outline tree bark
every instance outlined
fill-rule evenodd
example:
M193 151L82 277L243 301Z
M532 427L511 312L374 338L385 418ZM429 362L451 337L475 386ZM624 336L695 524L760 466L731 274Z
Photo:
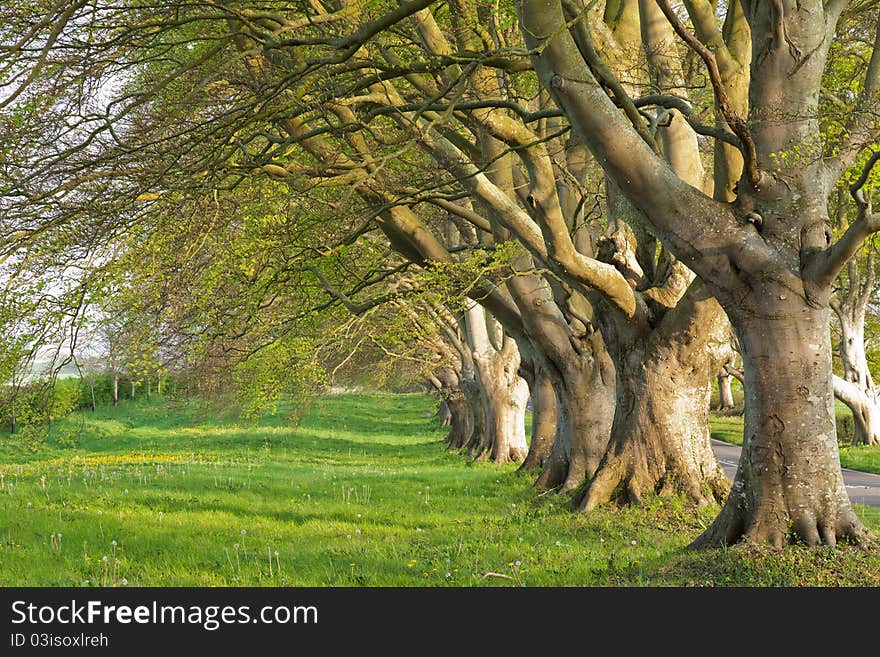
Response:
M811 308L801 297L799 305L795 299L772 316L741 312L731 316L740 343L746 383L745 420L742 455L731 493L722 511L709 528L693 543L693 547L710 547L728 545L743 539L780 546L793 537L811 546L821 543L832 545L841 539L861 540L868 532L852 509L841 474L834 418L829 330L829 308ZM776 296L785 296L787 290L779 289Z
M718 392L719 396L717 410L721 411L734 408L734 402L731 384L732 377L723 370L716 375Z
M572 492L595 474L607 446L614 410L614 367L602 344L595 352L573 355L565 362L566 369L553 378L557 404L557 421L556 436L551 453L536 483L539 488L555 488L560 493Z
M880 407L876 391L863 388L855 383L834 375L833 385L835 397L847 405L852 413L854 424L854 430L853 445L880 445Z
M839 350L843 366L843 376L841 380L835 377L834 384L834 395L849 407L853 416L855 433L853 439L853 445L880 445L880 400L868 364L864 344L865 316L869 294L858 300L851 289L849 294L843 303L834 307L840 323L841 337ZM873 271L870 278L866 291L870 292L873 287ZM855 285L854 281L850 279L850 286Z
M712 451L708 428L712 373L715 365L710 353L727 335L728 326L724 313L702 283L694 282L675 308L668 312L660 326L646 334L630 336L616 341L611 351L616 367L615 413L607 452L580 500L580 510L587 512L599 504L615 499L637 504L648 494L683 493L699 505L722 500L729 490L730 483Z
M534 373L529 382L532 404L532 428L531 441L527 455L519 470L532 471L543 467L550 454L556 434L557 420L557 404L552 382L543 369L539 366L534 368Z
M440 420L441 426L450 426L452 421L452 414L449 408L448 402L444 399L442 399L436 413L436 417Z
M487 358L483 355L475 357L478 373L478 380L483 404L484 430L482 438L469 453L477 460L490 460L496 463L521 462L526 456L528 449L525 433L525 409L528 397L528 385L518 374L519 354L511 339L505 338L510 344Z
M119 381L118 380L118 374L114 374L113 383L113 403L114 407L118 406L119 399L118 386Z
M519 375L520 355L515 341L506 334L496 320L481 307L473 302L466 315L466 325L469 343L471 347L482 409L482 433L471 441L468 453L477 460L491 460L496 463L521 462L529 451L525 435L525 408L528 397L528 385Z

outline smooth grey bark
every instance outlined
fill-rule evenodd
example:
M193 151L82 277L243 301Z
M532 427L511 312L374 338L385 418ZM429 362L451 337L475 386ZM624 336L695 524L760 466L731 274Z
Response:
M735 407L731 383L733 377L722 370L716 375L716 379L718 394L718 401L717 410L721 411L731 409Z
M542 277L521 273L509 278L507 285L521 313L523 331L553 388L556 405L556 427L552 448L535 485L565 493L573 491L593 475L606 448L613 412L614 371L600 334L592 327L566 317L553 295L548 282ZM522 258L513 264L528 272L532 267L530 258ZM583 312L589 312L589 305L584 305Z
M693 543L695 547L734 543L741 538L781 545L789 540L789 530L810 546L820 543L835 544L839 538L859 539L866 533L863 525L852 510L841 473L837 445L831 375L831 350L829 336L829 312L827 308L801 308L795 307L780 318L737 317L735 324L742 349L746 385L744 441L741 460L730 496L721 513L706 532ZM786 514L785 521L780 523L779 513Z
M528 376L524 377L529 385L532 408L532 425L531 440L528 453L519 470L530 471L536 470L544 466L548 458L555 439L557 422L557 405L552 382L541 366L534 366Z

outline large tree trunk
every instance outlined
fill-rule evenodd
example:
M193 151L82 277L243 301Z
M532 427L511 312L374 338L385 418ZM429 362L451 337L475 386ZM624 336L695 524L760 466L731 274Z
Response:
M477 460L491 460L496 463L521 462L526 456L528 449L525 433L525 413L528 396L528 385L518 374L519 364L519 355L515 345L509 338L505 338L505 348L492 354L487 359L483 356L475 356L483 405L484 429L482 439L469 453Z
M466 328L472 352L477 384L482 408L482 433L473 437L469 444L469 455L478 460L491 460L496 463L521 462L526 456L528 449L525 433L525 408L528 397L528 385L519 375L520 355L515 341L505 334L499 323L480 306L473 303L466 313Z
M711 391L709 368L693 360L683 365L676 354L680 345L652 345L649 339L637 349L630 349L617 367L616 407L608 451L603 462L584 495L580 508L585 511L613 498L620 489L621 500L637 504L650 493L683 492L696 502L721 501L728 491L730 483L713 454L708 431L708 413Z
M612 364L597 335L593 345L597 347L597 352L572 356L560 376L554 379L554 387L557 397L557 421L556 436L551 453L536 483L539 488L555 488L560 494L573 491L594 475L607 446L614 410L614 370Z
M727 335L727 321L721 308L700 282L694 282L675 309L668 312L659 326L641 337L633 336L619 342L611 352L616 364L616 397L614 418L608 449L580 502L580 510L587 511L613 498L638 504L648 494L681 492L698 504L722 500L731 486L712 451L708 428L712 373L715 365L710 353Z
M529 382L532 404L532 434L528 453L519 470L531 471L543 467L550 454L556 433L557 419L557 405L552 382L543 369L537 365Z
M834 417L828 308L812 308L802 301L800 307L781 308L773 318L748 312L732 318L740 342L746 385L745 420L742 455L731 493L721 513L712 524L692 545L698 547L729 545L741 539L783 545L791 535L809 545L834 544L840 539L860 539L868 532L852 510L841 474ZM787 290L779 290L777 297L785 297Z
M461 444L450 442L450 450L466 450L470 452L476 450L479 445L489 441L485 438L486 430L486 421L484 413L484 405L482 392L480 386L474 378L463 378L458 386L462 396L451 398L458 409L461 404L461 412L456 414L462 421L462 428L458 435L462 436Z
M118 406L119 398L118 386L119 380L118 374L114 374L113 383L113 403L114 407Z

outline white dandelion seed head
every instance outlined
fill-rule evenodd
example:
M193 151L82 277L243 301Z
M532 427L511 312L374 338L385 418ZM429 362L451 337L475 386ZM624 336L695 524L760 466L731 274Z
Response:
M117 542L116 540L112 540L111 542L111 546L115 547L117 546Z
M247 533L245 529L242 529L240 533L244 536Z
M554 546L561 547L561 541L556 541Z
M120 582L122 586L126 586L128 584L128 580L124 578Z
M102 561L106 563L110 560L109 559L107 555L105 555L102 557Z
M637 543L637 541L635 540L631 540L631 545L635 546Z

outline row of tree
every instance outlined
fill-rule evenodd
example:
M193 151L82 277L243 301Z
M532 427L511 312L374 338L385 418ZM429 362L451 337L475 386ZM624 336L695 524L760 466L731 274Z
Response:
M540 471L537 485L575 494L583 512L612 499L637 503L648 494L678 492L699 504L724 502L722 513L694 545L713 546L748 540L817 544L864 540L868 532L853 512L841 477L834 420L834 394L852 407L861 442L877 442L880 413L864 346L864 327L876 281L872 251L861 247L880 226L873 208L880 74L878 7L874 0L808 0L797 3L636 0L403 1L313 0L301 3L212 2L11 4L2 41L4 97L3 253L10 280L42 280L66 271L77 308L111 301L131 317L151 317L156 333L199 364L235 364L236 377L265 404L278 390L296 388L383 356L427 377L445 401L451 448ZM716 377L745 381L745 448L732 489L712 453L708 431L709 386ZM841 374L835 377L830 336L832 312L839 318ZM534 407L533 443L527 447L523 421L528 396Z

